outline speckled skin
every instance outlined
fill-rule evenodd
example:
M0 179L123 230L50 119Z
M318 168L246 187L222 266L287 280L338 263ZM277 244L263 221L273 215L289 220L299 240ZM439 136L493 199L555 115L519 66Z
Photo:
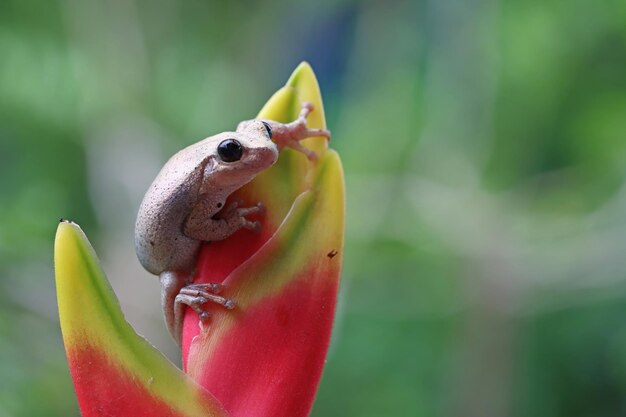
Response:
M273 130L272 139L261 120L255 119L240 123L236 132L225 132L209 137L178 152L164 166L148 190L140 206L135 229L135 248L140 262L146 270L160 277L162 290L162 303L169 331L179 343L182 324L183 305L190 306L205 318L199 306L208 301L218 302L228 308L234 308L234 302L208 293L208 288L189 285L195 268L199 249L203 241L212 241L225 239L242 227L255 230L260 228L260 224L246 219L246 215L262 211L262 205L239 209L236 203L224 208L225 201L230 194L252 180L255 176L275 163L278 157L279 148L287 146L305 153L310 160L315 160L316 154L300 145L299 141L312 136L331 136L327 130L306 128L306 118L314 107L309 103L304 103L300 117L292 123L284 124L273 121L264 121ZM227 139L235 139L243 146L243 153L240 160L233 162L223 162L217 151L218 144Z
M212 219L222 208L227 197L234 191L250 181L260 172L272 165L278 157L278 147L266 136L263 125L259 123L260 127L255 125L243 132L225 132L205 139L182 150L173 156L164 166L148 190L139 209L135 231L135 245L138 258L145 269L157 276L165 271L193 272L198 251L202 241L221 240L228 236L229 229L223 220ZM230 163L223 162L217 155L216 148L219 143L230 138L238 140L244 147L244 153L241 160ZM187 230L186 223L216 223L202 234L202 228L198 227Z

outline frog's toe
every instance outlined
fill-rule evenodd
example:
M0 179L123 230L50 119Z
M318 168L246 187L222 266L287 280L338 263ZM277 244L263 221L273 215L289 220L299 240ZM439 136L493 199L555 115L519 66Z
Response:
M306 101L302 103L302 104L300 113L299 118L306 119L311 112L314 111L314 107L313 103Z
M219 304L230 309L232 307L227 307L231 305L233 301L218 295L212 294L208 292L198 288L198 284L193 284L190 286L185 287L180 291L179 296L183 295L193 297L193 299L189 298L185 299L193 301L190 303L183 301L180 301L188 305L193 308L197 305L202 305L209 301Z
M193 283L195 284L190 284L185 287L186 289L206 291L214 294L218 294L223 290L224 286L223 284L219 283Z
M258 233L262 230L262 225L260 221L251 221L244 219L243 222L243 227L254 232Z
M330 140L331 134L329 130L325 129L307 129L306 132L307 136L305 137L318 137L320 136L325 137Z

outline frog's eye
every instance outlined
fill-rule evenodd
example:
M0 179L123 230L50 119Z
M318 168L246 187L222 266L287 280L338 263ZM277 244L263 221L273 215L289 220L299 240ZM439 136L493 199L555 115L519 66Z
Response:
M267 132L269 138L272 139L272 130L271 126L267 123L268 122L262 121L262 123L264 126Z
M225 162L234 162L240 160L242 156L243 151L243 147L237 140L233 139L226 139L219 144L217 148L218 154L221 159Z

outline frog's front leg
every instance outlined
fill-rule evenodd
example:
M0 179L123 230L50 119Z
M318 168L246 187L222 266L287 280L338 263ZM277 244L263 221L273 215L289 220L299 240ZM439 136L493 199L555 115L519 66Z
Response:
M259 231L262 224L258 221L250 221L245 216L252 214L262 213L264 210L263 204L259 203L251 207L239 207L241 203L238 200L230 204L220 213L219 218L214 218L209 215L209 210L202 206L212 205L213 204L207 199L201 201L196 205L187 219L184 226L184 234L190 238L202 241L213 241L224 240L240 229L244 228L255 231Z
M322 136L330 139L330 131L323 129L315 129L307 128L306 121L309 115L314 109L313 103L305 102L302 105L299 117L291 123L285 124L269 120L263 121L270 126L272 139L280 148L289 147L305 154L309 160L317 160L317 155L313 151L303 146L300 141L307 138L312 137Z

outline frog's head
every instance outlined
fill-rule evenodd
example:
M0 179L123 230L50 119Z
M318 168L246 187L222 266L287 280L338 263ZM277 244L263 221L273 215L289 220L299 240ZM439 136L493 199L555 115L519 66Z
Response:
M215 136L213 142L215 149L208 168L204 173L210 175L212 181L227 187L238 187L252 180L257 174L270 167L277 161L279 153L277 145L271 140L271 128L268 123L257 119L253 119L239 124L236 132L226 132Z

